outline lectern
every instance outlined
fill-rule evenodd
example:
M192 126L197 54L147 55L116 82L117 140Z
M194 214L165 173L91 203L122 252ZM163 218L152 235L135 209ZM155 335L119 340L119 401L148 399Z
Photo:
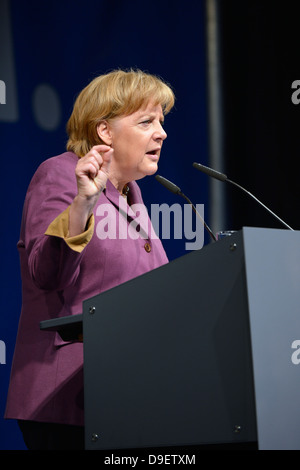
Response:
M300 449L300 365L297 359L297 339L300 343L300 232L274 229L244 228L231 236L174 260L168 264L83 302L83 315L41 322L41 329L56 329L64 337L83 331L84 349L84 381L86 449L117 449L257 442L260 449Z

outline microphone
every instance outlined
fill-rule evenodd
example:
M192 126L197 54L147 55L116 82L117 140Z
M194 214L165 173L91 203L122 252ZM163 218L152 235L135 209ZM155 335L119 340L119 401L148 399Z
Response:
M193 167L214 178L224 182L224 181L229 183L237 187L243 191L247 194L257 202L274 217L282 224L288 229L294 231L294 229L292 228L272 211L259 200L251 193L240 185L229 179L228 179L226 175L215 170L205 166L199 163L194 162Z
M155 175L155 179L171 192L175 194L179 195L185 199L191 206L195 214L199 217L203 224L205 228L206 229L213 240L216 241L216 238L214 234L203 219L193 204L188 197L184 195L179 187L170 181L163 177L159 175Z

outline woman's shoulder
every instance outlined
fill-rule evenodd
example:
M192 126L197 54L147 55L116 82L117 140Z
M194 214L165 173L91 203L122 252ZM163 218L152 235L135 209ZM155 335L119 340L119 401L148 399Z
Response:
M75 169L78 159L77 155L71 152L66 152L59 155L51 157L45 160L39 165L34 174L31 180L28 190L30 191L41 185L46 186L49 184L54 186L52 187L61 186L70 186L76 185Z
M51 157L43 161L39 166L37 170L37 171L54 170L60 169L59 170L70 167L74 167L75 168L78 161L78 157L75 153L71 152L64 152L64 153Z
M71 170L75 169L78 159L77 155L71 152L67 152L48 158L40 163L36 171L34 176L37 177L41 175L57 174L61 174L62 172L66 174Z

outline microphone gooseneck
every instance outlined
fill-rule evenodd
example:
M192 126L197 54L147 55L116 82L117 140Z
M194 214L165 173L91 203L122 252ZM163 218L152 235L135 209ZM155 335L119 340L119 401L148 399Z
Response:
M257 202L274 217L283 225L288 229L292 231L294 231L295 230L291 227L272 211L258 199L250 192L235 182L229 179L226 175L208 167L196 162L194 162L193 167L206 174L214 178L224 182L224 181L233 185L237 187L248 195L252 198Z
M165 178L159 175L155 175L155 179L159 182L166 188L173 193L178 195L184 198L192 208L195 214L199 217L205 228L206 229L213 240L216 241L216 238L214 234L196 209L194 205L191 201L181 190L178 186L173 183Z

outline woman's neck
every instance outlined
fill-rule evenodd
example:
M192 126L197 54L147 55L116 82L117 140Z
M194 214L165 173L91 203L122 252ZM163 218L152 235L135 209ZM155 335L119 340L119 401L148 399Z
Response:
M114 187L115 187L122 196L127 196L129 189L128 183L125 181L120 181L115 178L111 177L109 178Z

